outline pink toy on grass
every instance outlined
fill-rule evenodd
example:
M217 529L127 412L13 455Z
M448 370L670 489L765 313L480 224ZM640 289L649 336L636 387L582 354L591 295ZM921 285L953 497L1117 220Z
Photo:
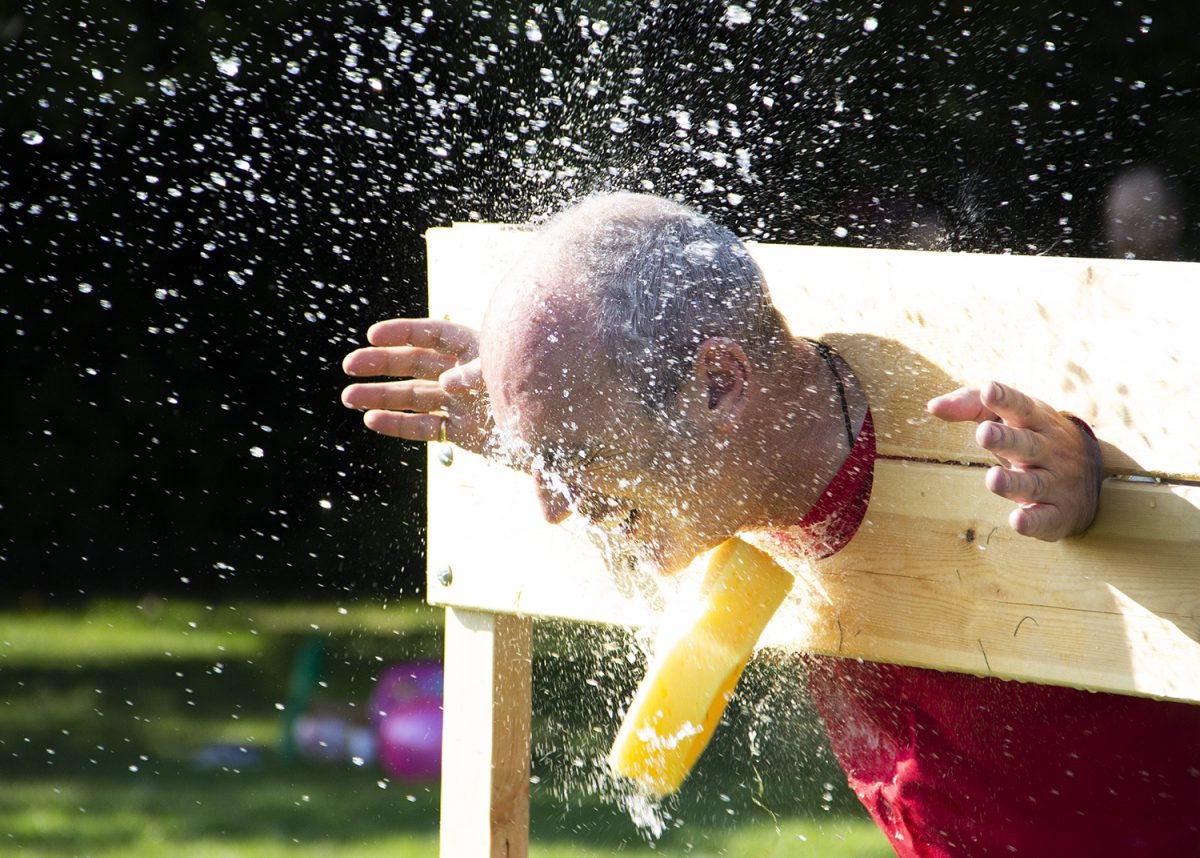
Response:
M379 678L369 701L369 714L378 732L378 760L388 773L400 779L415 781L436 779L440 773L442 738L442 700L443 676L441 664L433 663L411 663L390 666Z

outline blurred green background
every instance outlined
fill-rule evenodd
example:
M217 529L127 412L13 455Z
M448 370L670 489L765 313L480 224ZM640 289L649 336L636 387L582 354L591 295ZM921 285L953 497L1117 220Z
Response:
M325 653L313 700L363 707L379 670L387 664L439 657L442 612L419 605L216 604L156 598L136 602L100 600L80 609L3 612L0 621L0 853L28 856L429 856L437 853L438 784L391 778L374 762L286 760L278 752L289 679L301 650L319 640ZM624 657L638 650L629 637L615 630L541 623L536 630L534 755L531 790L531 855L580 856L620 854L886 856L890 850L843 785L814 716L804 707L799 665L781 656L759 658L747 672L742 692L702 761L680 795L662 809L665 831L657 837L634 825L627 810L607 790L598 763L615 731L611 710L630 693L643 666Z

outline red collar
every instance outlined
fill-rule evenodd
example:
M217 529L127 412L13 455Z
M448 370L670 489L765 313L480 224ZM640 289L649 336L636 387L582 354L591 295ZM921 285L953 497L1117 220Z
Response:
M834 476L817 502L798 524L801 534L792 529L784 535L791 541L799 537L805 542L804 552L819 559L832 555L848 543L862 522L868 505L873 478L873 465L876 458L876 441L872 416L868 410L853 447L839 470Z

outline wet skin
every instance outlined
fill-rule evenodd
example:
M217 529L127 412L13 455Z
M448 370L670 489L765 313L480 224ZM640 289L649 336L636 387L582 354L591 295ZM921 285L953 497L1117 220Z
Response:
M652 413L638 403L630 387L600 355L602 351L577 295L569 294L532 306L526 290L517 290L509 307L502 300L489 311L480 346L484 379L500 444L521 449L526 455L544 517L556 523L574 511L608 530L617 551L636 564L661 572L673 572L744 525L743 488L729 485L731 474L746 471L729 454L728 438L709 415L736 409L741 390L732 392L714 408L696 406L702 386L707 407L707 382L697 377L664 413Z

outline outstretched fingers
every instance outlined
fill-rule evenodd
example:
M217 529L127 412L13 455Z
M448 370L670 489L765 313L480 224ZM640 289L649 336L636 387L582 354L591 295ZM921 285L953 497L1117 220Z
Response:
M993 419L997 416L983 404L980 390L976 388L964 388L930 399L926 407L933 416L948 422L977 422Z
M367 339L372 345L382 347L413 347L435 351L454 356L457 361L466 362L478 356L478 332L473 328L449 321L433 319L393 319L377 323L368 328Z
M1019 534L1049 541L1083 532L1095 516L1103 470L1099 448L1093 436L1043 402L1007 385L993 381L979 388L963 388L930 400L927 407L931 414L949 422L977 421L976 442L999 459L1004 466L990 468L984 481L989 490L1019 505L1010 514L1009 523Z
M450 431L451 423L447 416L436 414L420 414L381 410L370 410L364 414L363 421L367 428L386 436L415 441L432 441L439 440L443 422L446 421L447 438L453 440Z
M467 363L460 364L447 370L439 377L438 382L446 392L455 395L482 395L485 389L480 360L477 358Z
M457 360L453 355L425 348L406 346L402 347L370 347L358 349L347 355L343 362L343 371L348 375L357 377L378 376L408 377L435 380L445 371L455 366Z
M1020 428L991 420L979 423L975 435L976 441L980 446L999 458L1010 463L1026 466L1041 465L1044 461L1045 445L1041 435L1037 432L1029 429Z
M1023 504L1039 503L1048 499L1051 475L1041 468L1016 469L993 466L988 471L985 477L985 485L992 492L1015 502Z
M1018 507L1010 512L1008 519L1010 527L1020 535L1045 541L1055 541L1070 533L1068 526L1064 521L1065 516L1062 510L1052 504L1031 504Z
M1045 404L1006 385L993 381L981 388L962 388L934 398L927 403L927 409L932 415L948 422L985 421L998 419L1010 425L1025 428L1039 429L1045 423L1044 412Z
M342 401L345 406L360 410L384 410L418 412L429 412L444 408L447 403L447 395L438 383L424 380L406 381L348 385L342 392Z
M363 411L366 427L380 434L413 441L449 440L468 450L482 452L490 434L490 418L478 354L478 332L472 328L442 319L394 319L374 324L367 333L370 346L354 350L343 359L343 371L352 377L380 379L347 385L341 396L345 406Z
M1036 430L1042 429L1046 423L1046 413L1049 407L1040 401L1004 384L993 381L980 390L981 403L1007 424L1011 426Z

